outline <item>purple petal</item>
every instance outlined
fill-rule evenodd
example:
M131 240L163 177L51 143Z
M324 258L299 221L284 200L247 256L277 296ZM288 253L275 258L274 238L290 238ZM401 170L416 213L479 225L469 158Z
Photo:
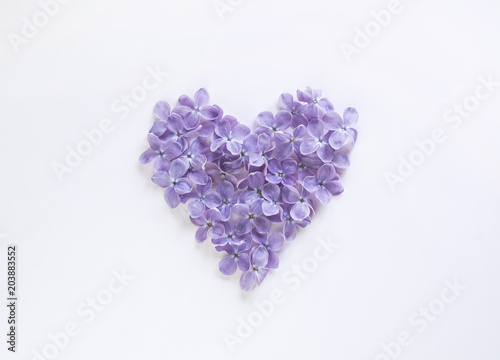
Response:
M256 271L250 270L251 271L244 272L241 277L240 280L240 285L242 290L245 291L250 291L254 289L257 285L257 276Z
M165 200L170 207L173 208L177 207L179 205L180 201L179 195L176 193L173 187L167 187L165 191L164 196Z
M215 133L220 137L227 139L231 136L230 135L231 130L229 122L226 120L222 120L218 122L215 127Z
M269 236L268 243L268 249L272 251L279 251L283 247L285 240L285 238L283 234L279 232L274 232Z
M290 241L295 239L297 233L297 229L294 223L288 221L288 222L285 223L283 230L284 236L285 236L287 241Z
M163 152L165 156L168 160L172 160L180 156L182 152L183 149L181 144L177 142L168 142L167 144L163 145Z
M333 158L334 154L334 150L327 144L323 144L318 148L317 153L318 157L324 162L330 162Z
M270 182L274 184L278 184L282 182L282 177L279 176L275 174L269 173L266 175L266 179Z
M198 243L200 243L206 240L207 238L207 230L205 227L201 227L196 231L195 238Z
M272 126L274 122L274 117L272 113L268 111L265 111L258 114L257 119L257 123L262 126L267 127L272 127Z
M202 106L204 107L200 108L200 115L205 119L210 120L214 120L218 117L219 113L217 109L213 106Z
M313 153L319 148L320 144L318 140L314 138L310 138L301 143L300 148L300 152L305 155L311 154Z
M232 199L232 198L234 195L234 188L233 184L226 180L223 180L220 184L219 182L218 189L219 193L223 199Z
M262 216L259 216L253 219L256 231L260 233L265 233L269 232L270 228L270 221L266 218Z
M307 132L312 136L317 139L321 139L323 136L325 132L324 125L322 121L318 119L312 119L307 127Z
M268 262L266 267L270 269L277 269L279 266L279 258L278 254L272 251L269 252ZM282 234L279 235L283 236Z
M153 111L154 115L159 119L165 121L166 121L171 111L170 105L167 102L163 101L158 101L155 105Z
M219 238L224 235L224 227L222 224L218 223L208 229L208 235L212 238Z
M329 138L329 143L332 148L336 150L340 148L345 142L347 136L345 131L343 130L336 130L334 131L333 131Z
M281 162L275 159L271 159L268 164L268 169L271 173L275 174L281 171L282 167Z
M175 159L177 160L172 161L170 167L169 173L172 178L177 179L181 178L185 174L189 167L188 163L187 162L180 159Z
M333 156L332 163L335 167L336 169L343 170L347 169L350 165L350 163L348 155L343 151L336 151Z
M167 125L170 130L175 133L184 131L183 120L183 118L179 115L174 113L169 116L167 120Z
M330 130L334 130L341 129L343 126L343 122L341 116L337 113L333 111L330 111L323 116L322 119L325 126L325 129Z
M297 182L297 180L296 175L284 175L282 178L282 183L285 185L292 186L296 184Z
M237 235L241 235L248 234L250 231L252 227L252 225L249 219L247 218L240 218L235 224L235 232Z
M250 259L248 254L244 253L240 253L238 257L238 259L237 264L240 270L244 271L248 271L250 267Z
M318 188L318 180L313 176L309 176L304 179L303 185L306 190L312 193L313 192L315 192Z
M247 138L250 134L251 132L250 128L245 125L241 124L239 124L235 126L231 134L234 139L242 141Z
M195 170L197 171L192 171L188 172L188 176L190 180L194 183L198 185L202 185L207 184L210 178L209 177L207 173L203 170Z
M298 202L291 208L290 214L294 220L299 221L301 221L305 219L310 213L310 207L304 203Z
M316 193L316 196L320 202L324 204L329 203L332 197L332 195L326 188L322 187L320 187Z
M158 171L152 176L151 180L157 185L163 188L169 187L172 183L170 175L165 171Z
M221 219L221 215L218 209L210 209L206 211L205 216L207 220L214 222L220 221ZM223 226L222 231L224 231L224 227Z
M262 187L265 181L265 177L263 173L259 172L253 172L255 173L251 173L248 177L248 186L253 189L258 189Z
M275 154L276 158L281 159L285 159L285 158L289 157L293 150L293 146L291 142L282 142L282 143L278 145L275 151Z
M157 136L161 136L166 132L167 128L167 123L166 121L162 121L158 120L154 122L152 127L149 131Z
M269 253L265 246L260 245L253 251L251 257L251 261L255 266L262 267L266 266L268 262L269 257Z
M287 110L291 111L293 108L293 103L294 103L292 95L288 93L284 93L280 95L279 101L280 107Z
M355 126L358 120L359 115L356 109L351 107L349 107L344 110L343 119L344 119L344 123L347 127L351 127Z
M155 135L150 133L150 134L147 135L147 139L151 149L156 150L160 150L162 146L162 141Z
M245 204L235 204L233 207L233 212L237 215L243 217L247 216L250 212L249 206Z
M144 152L141 155L139 159L139 162L142 164L146 164L150 162L155 158L159 156L159 153L156 151L152 149L149 149Z
M189 215L193 218L197 218L204 214L205 208L205 204L201 201L199 200L195 200L191 202L188 207L188 211Z
M297 172L297 162L291 159L287 159L282 162L282 167L284 175L285 174L292 174L296 172Z
M262 188L262 194L265 199L272 201L278 199L280 194L280 188L278 185L271 183L266 183Z
M195 107L195 104L193 100L189 97L187 95L183 95L179 97L178 101L179 105L188 107L192 109L196 108Z
M225 256L219 263L219 269L222 274L228 276L234 274L237 268L237 264L236 260L237 258L233 256Z
M209 208L214 208L219 206L222 202L222 200L219 194L215 193L208 193L210 194L206 194L205 199L204 201L206 206Z
M328 182L324 184L324 187L334 196L341 194L344 190L344 189L341 183L340 182L335 180L335 181Z
M215 129L215 125L213 122L207 121L208 122L203 122L200 129L198 131L198 135L203 137L207 137L213 134L213 133Z
M200 123L200 116L198 112L194 111L192 111L185 116L184 121L184 127L188 130L195 129Z
M356 142L358 133L356 129L352 128L349 128L346 130L349 136L353 139L354 143Z
M283 130L281 131L285 130L290 127L292 119L292 114L291 116L290 112L284 111L280 111L276 114L274 122L276 129Z
M289 204L294 204L300 201L300 195L298 191L294 187L288 186L284 186L282 189L282 193L283 201Z
M279 214L280 206L277 204L269 202L265 201L267 202L263 202L262 206L263 214L267 216L272 216L278 214Z
M180 195L189 193L192 190L193 186L192 182L188 179L184 178L178 180L176 185L174 185L174 188L176 192Z
M226 142L226 147L229 152L235 155L239 155L241 153L242 145L239 143L235 141L231 140L231 141Z
M206 89L205 88L201 88L195 93L194 98L194 103L199 107L201 107L206 105L209 103L210 99L209 95Z
M319 182L323 181L323 182L332 180L337 175L334 166L330 164L324 164L318 171L317 178ZM310 190L306 188L306 190L308 190L309 191Z

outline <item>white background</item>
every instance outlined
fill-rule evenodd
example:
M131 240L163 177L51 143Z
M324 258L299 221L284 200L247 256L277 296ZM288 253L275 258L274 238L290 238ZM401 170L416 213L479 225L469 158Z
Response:
M362 29L373 19L371 12L386 9L388 1L243 1L220 19L211 0L181 1L74 1L62 7L40 32L15 52L8 34L20 34L24 16L30 19L41 8L35 0L0 4L0 111L1 121L0 144L0 233L4 234L0 258L2 298L5 294L6 245L13 242L19 246L19 358L30 359L50 343L49 333L62 332L68 323L75 322L81 331L57 354L57 359L136 359L140 358L213 359L315 359L373 360L383 351L379 344L393 341L406 330L414 341L397 356L401 359L500 359L499 229L500 200L498 163L500 159L499 133L500 87L455 129L443 119L443 113L474 93L481 77L500 81L499 24L500 4L495 0L467 1L401 1L402 11L348 62L340 47L342 42L353 44L356 26ZM321 89L339 111L353 105L360 113L358 146L352 151L351 167L342 178L346 192L318 211L312 225L282 252L280 269L271 273L261 287L246 295L240 292L237 275L227 279L217 272L218 255L207 242L199 247L194 240L195 229L182 209L170 210L163 200L162 190L150 182L152 168L141 166L136 159L147 148L146 135L151 125L153 104L161 98L173 104L180 94L193 94L200 86L208 88L213 101L250 127L259 111L276 110L278 95L308 86ZM67 150L84 139L82 131L96 128L103 117L113 119L116 128L60 183L52 169L53 162L64 163ZM237 321L255 311L254 302L268 299L275 288L287 297L252 335L230 353L222 334L236 334ZM448 138L392 192L385 178L386 171L397 173L400 160L418 148L413 141L428 138L435 128L442 128ZM110 109L115 99L141 84L148 67L158 67L171 74L124 119ZM135 278L89 324L76 312L80 304L105 289L114 269L126 272ZM446 279L456 280L467 288L420 334L407 318L440 296ZM319 239L330 239L341 246L295 290L282 280L284 273L313 254ZM6 325L6 308L2 306L0 321L3 335ZM8 351L2 335L1 359Z

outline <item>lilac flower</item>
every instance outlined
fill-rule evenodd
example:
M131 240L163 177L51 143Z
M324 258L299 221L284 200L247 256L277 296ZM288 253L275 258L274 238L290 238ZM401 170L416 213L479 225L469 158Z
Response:
M316 171L323 165L323 161L315 154L304 155L298 154L298 176L300 183L308 176L314 176Z
M250 158L250 154L257 151L257 146L258 136L255 134L251 134L243 141L242 148L240 155L235 161L229 162L225 164L225 168L229 171L234 171L243 167L248 170L249 166Z
M184 147L186 146L188 137L191 135L192 131L186 130L184 126L182 117L177 114L171 114L168 118L165 124L166 128L165 132L159 138L166 141L175 141L180 143Z
M309 194L308 190L302 189L301 193L296 189L292 187L288 186L283 186L282 193L283 201L288 204L292 205L290 210L290 214L293 219L297 221L302 221L307 218L310 214L313 208L312 201L308 198Z
M306 87L306 91L297 90L297 97L299 101L306 102L310 108L314 108L320 110L324 113L333 110L333 105L328 99L324 98L320 99L322 92L321 90L314 90L310 87Z
M268 169L271 172L266 175L266 179L272 183L277 184L281 183L285 185L295 185L297 181L296 172L297 174L297 164L294 160L290 159L285 160L281 161L275 159L269 160Z
M208 175L212 180L213 186L217 185L222 181L226 180L233 184L235 186L237 185L238 181L236 177L231 174L228 173L221 170L217 165L212 163L208 163L205 167L206 171Z
M225 231L220 237L212 239L212 243L217 246L232 245L240 245L244 243L248 245L250 244L250 240L251 238L249 234L245 234L241 235L236 234L234 226L232 222L224 222L223 224Z
M191 139L189 145L184 152L179 158L184 159L189 163L189 165L195 169L201 169L204 165L206 163L207 159L203 152L207 147L207 145L203 138L196 137Z
M276 158L281 160L287 158L295 151L295 153L299 153L300 146L302 142L302 137L306 135L307 131L305 125L299 125L294 129L292 134L286 133L277 133L275 137L279 143L275 151Z
M345 109L342 119L338 113L331 111L324 115L323 119L325 123L325 127L332 132L329 138L329 144L334 149L338 149L344 145L349 140L353 146L357 139L357 131L354 127L358 120L358 114L355 108L349 107Z
M150 133L155 134L153 135L159 136L163 135L167 128L167 122L166 124L167 119L170 115L171 110L170 106L167 102L163 101L158 101L155 105L153 111L154 115L156 119L151 129L150 128Z
M190 218L192 223L200 227L196 232L195 238L197 242L201 243L207 239L207 235L213 238L218 238L223 235L225 230L223 225L219 221L221 220L221 216L220 212L216 209L208 209L202 216L195 218Z
M185 194L191 191L193 186L190 180L183 178L188 168L188 163L179 159L175 159L171 164L168 172L166 171L158 171L153 175L152 180L154 183L165 189L165 199L168 205L172 208L177 207L180 202L180 198L179 195Z
M228 121L223 119L215 125L215 132L219 137L213 140L209 150L213 151L217 150L221 145L225 144L228 151L235 155L240 154L242 148L242 144L245 139L250 135L250 129L246 126L242 124L237 124L233 129Z
M259 134L265 133L272 137L276 132L280 131L284 131L290 127L292 119L292 115L286 111L280 111L274 116L270 111L266 111L260 113L257 117L257 122L260 126L256 129L256 133Z
M231 214L233 205L236 203L238 197L235 193L234 185L230 181L224 180L219 183L218 188L218 192L221 197L221 204L219 208L221 214L224 221L228 220Z
M235 225L236 234L241 235L249 233L253 226L259 233L265 233L269 231L270 227L270 221L263 215L262 208L262 204L263 200L256 200L253 204L249 205L245 204L235 204L233 207L233 212L242 218L238 219Z
M347 169L350 165L350 163L348 155L344 151L338 150L334 152L334 155L332 161L332 163L338 172L338 170L343 170Z
M309 176L304 179L304 188L311 193L315 192L316 198L323 203L327 203L331 200L332 196L338 195L343 192L343 188L339 181L337 181L338 177L334 166L330 164L324 164L318 171L317 176Z
M198 127L202 118L205 119L212 120L216 119L218 115L218 111L215 107L208 105L210 100L208 92L203 87L194 94L194 100L185 95L181 96L178 101L179 105L174 108L172 111L180 115L184 118L184 122L186 129L190 130Z
M270 158L275 146L271 141L271 138L266 134L261 134L258 136L257 147L257 151L251 153L250 158L250 165L256 166L258 167L267 164L268 159Z
M303 228L311 223L311 218L307 217L301 221L296 221L290 214L290 209L291 209L290 205L285 205L284 210L281 216L281 220L284 222L283 233L287 241L291 241L294 240L297 234L297 227Z
M266 268L273 269L278 268L279 264L279 258L277 252L283 247L285 240L284 234L277 232L273 232L268 238L268 234L262 234L256 231L252 231L252 240L260 245L252 250L252 259L260 264L265 264Z
M156 159L155 170L162 168L168 168L169 162L174 159L178 157L182 152L182 148L181 144L174 142L166 142L162 141L155 135L150 133L147 137L148 141L150 145L150 149L143 152L139 159L141 164L146 164Z
M245 253L248 247L249 243L244 243L240 245L229 244L222 247L216 248L220 251L224 250L228 255L223 258L219 263L219 269L222 274L227 276L235 274L237 268L245 272L249 270L250 266L250 258L248 254L249 253Z
M293 96L287 93L281 95L279 99L279 103L281 108L289 112L292 116L292 120L291 124L293 128L295 128L300 125L307 126L307 118L303 115L306 109L307 109L307 105L302 104L293 100Z
M266 183L262 188L262 195L265 199L262 205L262 210L265 216L270 216L279 214L281 207L281 191L279 186L275 184L271 183Z
M264 259L257 256L253 253L250 259L251 264L249 270L243 273L240 279L240 286L243 291L250 291L252 290L263 281L269 271L270 270L264 266L267 265L262 263Z
M241 194L240 199L241 202L247 204L251 204L258 200L258 199L262 198L262 188L265 182L265 177L263 173L259 172L255 172L250 174L249 174L248 178L244 180L239 184L239 188L249 187L247 191Z
M222 202L221 197L212 187L212 182L210 178L209 181L204 185L198 185L190 192L181 196L181 202L185 203L188 199L189 200L193 199L188 206L188 210L189 214L192 218L196 218L202 216L206 208L215 208L221 205Z
M329 146L328 142L328 138L329 134L325 129L324 125L322 121L318 119L312 119L307 127L307 131L312 138L304 140L300 146L300 152L305 155L311 154L316 152L320 159L324 162L330 162L333 157L333 149Z

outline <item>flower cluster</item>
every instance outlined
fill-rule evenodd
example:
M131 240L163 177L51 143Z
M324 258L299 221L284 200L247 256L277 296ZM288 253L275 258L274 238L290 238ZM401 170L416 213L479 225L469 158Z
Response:
M286 242L292 241L296 237L298 227L302 228L310 224L316 205L328 203L332 197L343 192L343 187L339 181L339 173L350 165L347 151L356 143L357 132L354 128L358 119L358 112L353 108L346 108L342 116L337 113L329 100L321 97L321 91L308 88L304 91L298 90L296 101L291 94L282 94L279 99L280 110L276 114L266 111L257 116L257 126L254 132L231 115L225 115L219 106L211 105L207 91L203 88L196 92L193 99L184 95L178 99L178 104L172 109L167 102L159 101L154 108L155 121L147 137L150 147L139 157L142 164L154 162L153 182L164 189L165 200L170 207L175 208L181 203L187 203L191 222L199 227L194 238L200 243L210 238L216 250L226 254L218 266L223 275L233 275L238 267L243 273L239 282L244 291L251 290L261 283L269 271L279 266L278 254Z

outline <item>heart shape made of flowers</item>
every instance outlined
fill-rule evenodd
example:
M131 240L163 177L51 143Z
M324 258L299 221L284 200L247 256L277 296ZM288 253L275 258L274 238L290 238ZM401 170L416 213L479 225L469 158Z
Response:
M337 113L329 100L321 97L322 92L308 87L305 91L297 90L297 101L287 92L279 97L280 110L275 114L268 111L261 112L256 119L257 126L254 132L231 115L224 115L222 108L211 104L208 92L203 88L196 92L193 99L185 95L181 96L173 110L166 101L158 101L153 110L155 121L147 136L150 147L140 157L140 163L146 164L154 161L152 181L164 189L164 197L170 207L175 208L181 203L187 203L191 222L198 227L195 237L199 244L210 238L216 250L226 254L218 264L222 275L233 275L238 268L243 272L239 282L243 291L249 291L260 285L269 271L279 267L279 252L284 245L296 238L297 230L310 224L318 203L325 204L345 190L339 181L339 174L350 166L348 154L356 142L358 113L352 106L345 109L342 116Z

